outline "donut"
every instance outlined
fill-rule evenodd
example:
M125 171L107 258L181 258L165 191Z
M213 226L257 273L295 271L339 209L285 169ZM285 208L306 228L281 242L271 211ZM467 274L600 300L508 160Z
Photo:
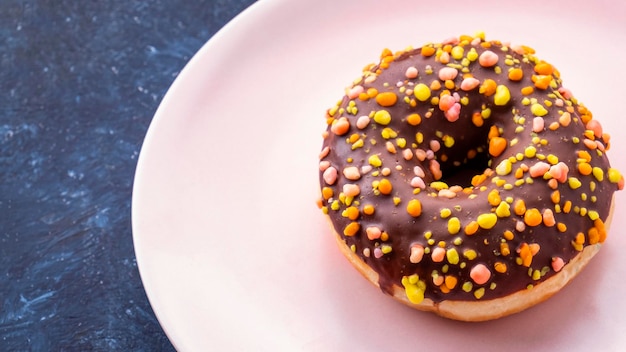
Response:
M364 66L361 76L346 87L344 97L326 111L326 126L319 161L320 196L317 204L329 222L340 249L357 270L384 293L413 308L464 321L491 320L522 311L552 296L575 277L596 253L607 237L615 192L624 188L624 177L607 160L610 137L586 107L562 83L560 73L552 64L538 58L531 47L487 39L481 34L462 36L399 51L383 50L379 62Z

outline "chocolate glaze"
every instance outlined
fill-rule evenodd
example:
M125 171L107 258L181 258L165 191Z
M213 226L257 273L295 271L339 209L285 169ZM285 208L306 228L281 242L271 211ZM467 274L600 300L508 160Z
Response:
M495 299L536 285L556 274L552 261L557 257L568 263L581 249L573 244L578 233L584 233L586 247L592 239L587 233L608 217L614 191L621 187L623 180L610 166L605 153L582 142L590 136L585 124L591 117L589 112L563 89L558 71L552 72L550 85L544 89L535 86L539 61L528 47L516 48L472 38L462 38L444 44L433 44L395 54L385 53L379 64L365 67L363 77L346 90L346 96L327 113L328 125L320 161L320 186L327 195L320 200L323 211L328 214L335 229L352 249L380 276L379 283L383 292L390 293L393 285L402 286L403 277L417 274L426 285L424 296L434 301L457 300ZM466 235L463 228L482 214L494 213L497 208L489 203L488 194L497 189L502 201L510 205L510 216L501 216L492 229L479 228L473 235ZM531 177L527 170L519 179L515 169L548 160L566 163L569 169L566 179L549 181L551 176ZM464 92L460 87L463 79L470 75L484 83L488 78L508 88L511 98L501 107L494 103L496 95L486 96L480 86ZM524 215L515 215L513 208L518 199L524 199L526 209L552 210L556 224L519 227L524 223ZM449 122L435 99L446 90L451 94L458 94L456 101L462 105L457 121ZM494 157L488 153L490 131L495 125L508 145L502 154ZM590 165L602 171L603 177L581 174L577 167L582 149L591 155ZM365 97L370 87L380 92L394 92L399 99L391 106L380 106L372 92L370 99ZM431 98L422 103L411 91L421 82L433 88L432 81L438 81L443 87L431 90ZM433 180L465 188L453 198L438 195ZM485 284L477 284L470 276L471 268L483 263L492 273ZM533 121L538 113L530 109L535 101L547 111L543 130L533 133ZM521 263L519 251L526 244L539 244L539 249L528 266ZM437 75L443 67L457 67L458 73L449 89ZM433 261L432 254L436 247L457 251L459 261L446 257L440 262ZM483 68L476 57L488 50L498 55L498 63L492 67ZM422 166L426 188L416 194L411 182L416 176L414 166ZM417 158L419 148L440 164L442 175L440 179L430 170L431 160ZM410 262L411 246L420 245L427 250L419 264ZM418 199L422 206L421 216L413 217L405 209L410 199ZM387 178L393 187L391 194L380 194L372 184ZM360 193L350 201L342 193L346 184L359 185ZM376 226L389 235L373 240L368 239L366 228ZM392 118L387 125L376 122L373 117L378 110L386 110ZM548 127L569 109L572 123L561 123L554 131ZM494 170L505 160L514 160L510 172L499 176ZM458 283L451 289L445 289L437 276L454 276ZM348 132L333 133L333 125L345 117L349 122ZM342 173L347 166L360 169L359 180L350 180ZM457 234L450 234L447 221L454 217L460 219L461 229ZM491 113L479 128L471 117L490 108ZM510 68L522 68L524 77L518 81L510 80L507 74ZM593 138L601 148L608 148L608 136L599 134ZM407 115L418 113L422 121L417 127L407 123ZM472 186L472 177L486 170L486 181ZM325 180L324 173L329 167L338 170L336 179ZM352 221L346 213L349 206L359 209L358 218ZM358 117L370 116L370 123L364 128L357 127ZM463 48L464 54L456 59L449 53L457 46ZM371 166L369 160L372 155L378 155L383 166ZM417 77L408 79L406 73L411 66L418 69ZM507 269L503 274L495 270L496 261L505 264ZM523 155L529 145L535 148L537 154L531 157ZM359 224L358 231L344 231L353 221ZM570 177L580 181L581 186L574 190L570 184ZM557 189L561 199L555 204L550 197ZM532 94L522 95L523 87L534 87ZM507 256L502 253L502 242L511 250ZM475 251L476 257L464 257L467 250ZM372 205L375 213L368 215L364 208ZM425 49L436 53L429 56L422 55ZM409 161L402 152L411 149ZM450 209L450 215L443 213L441 209ZM469 159L468 150L477 155ZM383 133L392 130L391 138ZM566 214L568 200L572 206ZM508 230L515 236L504 236ZM470 54L473 47L477 55Z

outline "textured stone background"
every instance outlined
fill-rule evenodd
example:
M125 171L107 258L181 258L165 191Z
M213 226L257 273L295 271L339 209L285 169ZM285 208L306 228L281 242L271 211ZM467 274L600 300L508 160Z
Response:
M118 350L129 351L165 351L174 350L154 316L142 286L134 256L130 218L131 194L135 169L142 142L152 117L169 86L194 53L217 31L234 16L251 4L252 0L220 0L186 1L163 0L135 1L3 0L0 4L0 260L0 351Z

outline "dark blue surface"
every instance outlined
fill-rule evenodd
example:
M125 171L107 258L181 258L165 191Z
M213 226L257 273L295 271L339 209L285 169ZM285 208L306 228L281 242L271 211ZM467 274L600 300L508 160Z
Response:
M142 142L153 115L169 86L194 53L218 30L235 15L251 4L253 0L232 0L183 1L167 0L136 1L2 0L0 7L0 351L112 350L133 351L166 351L174 350L158 323L146 297L139 275L133 249L130 216L133 178Z

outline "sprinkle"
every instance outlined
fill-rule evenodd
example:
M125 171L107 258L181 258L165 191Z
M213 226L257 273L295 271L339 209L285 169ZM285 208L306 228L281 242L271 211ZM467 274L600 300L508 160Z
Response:
M548 172L550 169L550 164L540 161L535 164L529 168L529 173L531 177L543 177L547 171Z
M459 255L456 249L455 248L451 248L446 251L446 258L449 263L453 265L455 265L459 263Z
M582 186L582 184L580 180L578 178L574 177L571 177L568 179L568 183L571 189L577 189Z
M408 202L406 209L408 214L412 216L413 217L419 217L421 214L422 210L422 206L420 201L416 199L413 199Z
M503 153L507 146L507 141L505 138L499 137L493 137L489 142L489 154L493 156L493 157L497 157Z
M500 162L496 168L496 174L502 176L510 174L512 170L512 164L510 160L509 159L505 159Z
M483 264L477 264L472 268L470 272L470 276L475 283L479 285L480 285L484 284L490 280L491 274L490 270Z
M415 244L411 246L410 253L410 259L409 257L410 262L416 264L420 262L423 258L424 252L424 247L419 244Z
M511 214L510 210L510 206L507 202L503 201L498 205L498 206L496 209L496 215L501 218L505 217L509 217Z
M550 227L554 226L556 223L553 211L550 209L544 209L543 214L542 212L542 217L544 225Z
M350 123L346 117L342 117L337 120L333 121L332 125L331 126L331 132L339 136L344 135L347 133L350 127Z
M473 77L466 77L461 83L461 90L466 91L470 91L474 89L479 86L480 82L479 80Z
M323 178L326 184L331 185L332 185L336 182L338 173L337 169L333 167L328 167L323 173Z
M474 234L478 231L479 226L478 222L474 221L472 221L466 225L464 229L465 234L469 236L473 235Z
M498 55L492 51L488 50L487 50L480 54L480 55L478 59L479 60L479 64L483 67L492 67L496 65L499 59Z
M514 213L519 216L524 215L526 211L526 208L525 203L523 199L519 199L515 202L514 207Z
M531 105L531 111L533 115L540 117L547 115L548 111L540 104L536 103Z
M416 113L415 113L408 115L406 120L410 125L415 126L419 125L421 123L422 119L420 115Z
M510 91L506 85L499 85L496 87L496 91L494 97L494 104L497 106L502 106L506 105L509 101L511 97Z
M537 226L542 223L542 216L539 210L535 208L529 208L531 209L527 209L524 215L524 223L529 226Z
M456 234L460 231L461 227L461 225L460 221L457 217L453 217L448 220L448 231L451 235L455 235Z
M344 235L350 237L356 235L357 232L359 231L360 227L359 223L355 221L353 221L346 226L343 231Z
M604 177L604 172L601 168L597 167L593 167L592 172L593 176L599 181L603 181Z
M362 129L366 128L369 124L370 123L370 119L369 116L363 115L365 116L360 116L357 120L356 125L358 129Z
M478 224L480 228L486 229L490 229L494 227L497 221L497 215L492 213L486 213L478 216L477 221Z
M553 257L551 261L551 265L553 270L556 272L558 272L563 268L565 264L563 259L559 257Z
M405 293L410 302L414 304L419 304L423 301L424 297L424 293L426 288L426 284L420 280L417 274L409 276L404 276L402 279L402 284L405 288Z
M387 179L383 179L378 183L378 187L377 188L380 193L385 195L389 195L392 191L392 186L391 182Z
M514 81L520 81L523 77L523 70L519 68L513 68L509 70L508 75L509 80Z
M369 164L374 167L378 167L382 166L382 162L379 156L375 154L373 155L371 155L368 159Z
M414 95L418 100L423 102L428 100L429 99L431 95L431 91L429 87L425 84L424 83L420 83L415 86L415 87L413 91Z
M544 129L544 119L541 117L538 116L533 119L533 126L532 130L537 133L542 132Z
M442 262L444 259L446 254L446 250L444 248L440 247L436 247L432 252L431 257L432 261L435 262Z
M494 265L494 270L499 273L506 273L507 269L507 267L505 263L501 262L496 262Z
M368 239L373 241L378 239L380 238L382 234L382 230L378 227L374 226L371 226L366 229L366 234L368 238Z
M405 77L408 79L412 79L417 78L418 74L418 72L417 68L413 67L408 67L405 73Z
M343 173L344 176L349 180L356 180L360 179L361 175L359 170L357 167L352 166L344 168Z
M439 70L439 71L438 75L440 80L445 81L450 80L454 80L458 74L458 70L452 67L444 67Z
M375 112L373 120L379 124L384 125L385 125L389 124L391 120L391 116L389 112L385 110L379 110Z

